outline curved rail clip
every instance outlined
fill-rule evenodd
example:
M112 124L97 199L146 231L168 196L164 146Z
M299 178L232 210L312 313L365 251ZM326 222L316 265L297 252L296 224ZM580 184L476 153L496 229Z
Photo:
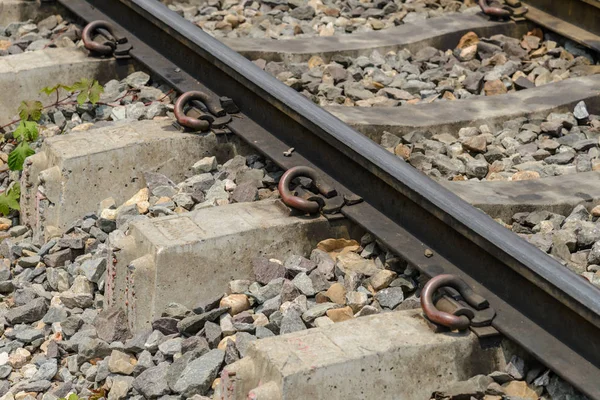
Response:
M461 279L453 275L441 275L434 278L427 283L422 291L421 300L425 314L426 319L434 332L444 332L450 329L468 329L478 337L480 345L484 348L495 347L501 343L503 337L492 325L496 312L485 299L478 295ZM437 293L434 307L432 301Z
M221 128L231 121L231 117L222 106L222 102L218 99L214 98L203 92L197 91L191 91L183 94L175 101L174 110L175 117L179 126L192 131L207 131L213 128ZM204 111L208 109L208 113Z
M330 198L337 195L337 191L329 185L321 181L314 169L304 166L298 166L289 169L283 174L278 184L278 188L282 201L288 206L308 214L315 214L320 212L325 205L324 200L317 196L300 196L292 194L290 187L291 182L296 178L301 177L309 178L317 188L318 192L326 198Z
M478 3L483 13L488 16L492 18L501 19L510 19L514 21L521 21L525 20L524 16L528 11L527 7L522 4L520 0L505 0L505 5L501 6L490 6L487 0L479 0Z
M490 6L487 0L479 0L478 3L483 13L491 17L503 19L507 19L511 17L513 13L512 9L506 7Z
M457 276L448 274L443 274L435 277L428 281L423 288L421 295L421 305L428 320L436 324L443 326L452 330L463 330L469 328L475 318L475 311L479 311L490 308L487 300L474 292L470 286ZM475 310L470 310L466 307L450 298L446 298L440 303L434 304L434 295L439 289L448 287L455 289L466 302L471 307Z
M129 52L132 48L125 37L116 36L113 25L107 21L102 20L98 20L90 23L82 30L82 40L86 49L87 49L94 54L105 56L113 56L116 58L129 58ZM103 42L98 42L93 39L100 35L107 40Z

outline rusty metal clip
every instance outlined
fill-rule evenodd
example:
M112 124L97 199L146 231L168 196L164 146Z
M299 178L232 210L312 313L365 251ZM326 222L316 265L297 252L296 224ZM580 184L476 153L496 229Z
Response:
M174 106L174 112L177 122L182 126L190 129L194 131L206 131L210 129L215 121L213 116L220 117L227 117L226 113L219 100L211 98L208 94L198 91L191 91L183 94L178 98ZM206 108L212 115L201 112L197 113L194 117L186 115L184 109L190 102L199 102L205 106Z
M510 18L513 13L512 9L508 8L502 7L489 6L487 0L479 0L478 3L483 13L491 17L500 18Z
M487 300L474 292L470 286L457 276L448 274L443 274L435 277L428 281L424 286L421 295L421 305L426 316L430 321L454 330L463 330L468 328L471 324L471 320L475 315L466 309L457 315L444 311L439 310L434 304L433 297L437 290L443 287L450 287L458 291L464 300L472 307L476 310L481 310L490 306Z
M306 199L292 194L290 190L290 185L293 179L300 177L306 177L311 179L321 194L327 198L330 198L337 195L337 191L332 187L325 183L320 181L315 170L309 167L303 166L298 166L289 169L281 177L278 187L279 192L283 202L287 205L291 207L310 214L318 213L324 205L322 199L317 197Z
M102 20L98 20L90 23L82 30L82 38L85 48L95 54L107 56L113 55L117 58L124 58L129 57L129 52L132 47L127 42L127 38L116 36L113 25L107 21ZM102 43L93 40L95 35L101 35L107 40Z

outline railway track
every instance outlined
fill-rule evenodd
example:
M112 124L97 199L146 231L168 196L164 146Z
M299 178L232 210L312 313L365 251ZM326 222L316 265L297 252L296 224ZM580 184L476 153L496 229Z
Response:
M498 385L525 379L558 399L576 393L535 364L541 363L590 398L598 398L600 305L596 285L597 201L598 98L597 47L592 16L597 16L597 1L574 1L557 11L549 2L527 1L527 20L494 21L464 6L441 2L435 12L370 8L368 34L342 34L325 16L317 26L321 35L277 40L221 38L228 47L155 0L106 1L60 0L32 8L29 2L0 2L0 23L11 27L22 38L6 44L6 73L14 82L0 83L6 95L0 102L0 122L10 135L18 123L10 123L20 101L40 98L49 105L42 149L25 161L21 181L21 210L3 243L7 266L4 348L10 357L11 393L56 390L70 391L127 398L128 393L153 398L173 393L186 397L214 392L223 398L244 398L251 390L257 398L293 397L293 392L320 399L332 384L340 397L391 398L398 395L396 382L411 370L381 375L380 370L410 356L395 347L395 333L425 328L420 345L435 347L425 364L440 375L407 382L406 399L443 391L443 384L498 369L500 355L478 349L503 336L532 356L529 378L518 357L511 359L503 376L490 374ZM57 358L75 353L56 374L36 381L42 362L27 376L9 340L26 341L25 351L36 352L35 340L24 339L17 324L45 319L47 303L26 311L38 294L27 300L28 282L38 284L55 305L84 309L79 325L93 326L107 348L50 326L36 326L44 339L67 337ZM434 335L414 311L379 314L381 310L413 308L427 279L433 278L422 294L436 291L435 285L455 287L468 303L444 305L463 317L428 312L431 319L459 329L470 325L472 359L494 359L484 367L464 360L445 371L441 334ZM55 85L57 75L67 84L82 78L110 81L97 105L55 104L39 92L41 87ZM289 291L284 320L266 326L292 336L258 341L244 358L248 337L267 337L246 309L267 317L267 287L279 292L286 276ZM108 21L114 37L127 39L113 45L119 58L90 56L77 49L79 27L98 20ZM202 91L194 110L196 127L213 133L193 135L171 129L171 112L182 114L174 93ZM381 352L399 354L364 375L385 385L381 394L360 392L360 379L327 369L338 363L354 370ZM178 360L183 339L199 332L210 352L192 355L168 373L164 361ZM139 335L150 326L161 335L177 334L156 348L144 373L132 371L151 339ZM298 358L298 377L318 365L324 375L309 386L286 369L286 351ZM58 11L72 17L47 29L8 22L53 15ZM223 330L228 310L229 306L238 348L209 335L214 324ZM370 344L378 328L383 345L358 355L338 343ZM288 217L274 198L280 196L289 204L321 217ZM282 262L252 260L258 253L270 257L311 254L312 268L292 257ZM317 188L303 181L295 196L285 191L294 178L283 170L312 178ZM309 326L343 348L341 352L306 333L293 331ZM327 285L318 280L328 256L338 260ZM62 290L44 269L71 273ZM124 379L98 380L99 362ZM140 349L127 338L119 323L145 339ZM359 16L344 32L367 29ZM236 229L246 232L245 239L222 240ZM273 16L289 11L281 4L268 4ZM243 32L230 17L222 19L236 35ZM169 6L194 21L190 7ZM339 300L332 286L357 296ZM88 308L105 309L94 323ZM19 174L5 172L5 187ZM349 318L354 325L325 325ZM369 306L354 300L364 297L376 301ZM472 392L481 398L491 380L483 387ZM325 89L337 90L331 98L322 97ZM475 87L464 82L476 74ZM16 145L14 134L4 152ZM92 239L88 247L72 243ZM218 371L221 381L209 388ZM51 138L53 132L76 131ZM204 382L189 382L204 373ZM64 378L69 371L82 379ZM181 173L193 165L191 177ZM423 308L444 307L443 301ZM372 313L379 317L352 318Z

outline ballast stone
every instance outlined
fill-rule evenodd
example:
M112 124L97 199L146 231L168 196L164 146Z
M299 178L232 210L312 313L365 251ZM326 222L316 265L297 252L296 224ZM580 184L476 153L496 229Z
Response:
M437 334L432 331L420 315L421 310L408 310L368 316L322 327L259 340L249 345L246 357L224 368L217 391L223 400L255 398L292 400L314 398L342 399L355 398L371 399L373 389L364 382L377 382L377 399L399 399L412 400L428 398L434 392L451 383L467 379L477 374L487 374L504 367L505 359L500 348L481 349L478 339L470 332L455 334Z
M213 133L202 135L180 133L172 127L170 121L149 121L145 120L111 125L87 131L52 137L45 140L41 151L27 160L22 178L21 215L23 222L31 226L37 237L57 235L65 230L69 224L91 212L95 212L99 202L109 197L113 198L117 204L123 203L145 186L144 173L150 171L159 172L176 180L183 180L185 171L200 157L212 155L223 156L237 151L235 141L221 145Z
M142 330L155 320L170 303L175 302L191 309L197 304L207 302L221 295L231 279L250 279L254 276L252 260L258 257L283 257L293 254L308 254L319 241L332 236L332 228L324 217L306 218L290 216L288 208L279 200L267 200L248 203L240 203L202 209L179 215L136 221L130 225L130 234L112 244L119 250L113 253L117 261L116 265L108 265L105 298L109 305L127 305L128 324L135 333Z

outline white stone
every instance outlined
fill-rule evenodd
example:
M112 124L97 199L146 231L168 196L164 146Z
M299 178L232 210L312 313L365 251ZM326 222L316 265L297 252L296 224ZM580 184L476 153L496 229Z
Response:
M24 378L29 379L37 372L37 368L35 365L31 364L27 364L21 368L21 372Z
M215 156L210 156L212 157L207 157L203 158L195 163L192 167L193 172L196 174L211 172L217 168L217 161Z

